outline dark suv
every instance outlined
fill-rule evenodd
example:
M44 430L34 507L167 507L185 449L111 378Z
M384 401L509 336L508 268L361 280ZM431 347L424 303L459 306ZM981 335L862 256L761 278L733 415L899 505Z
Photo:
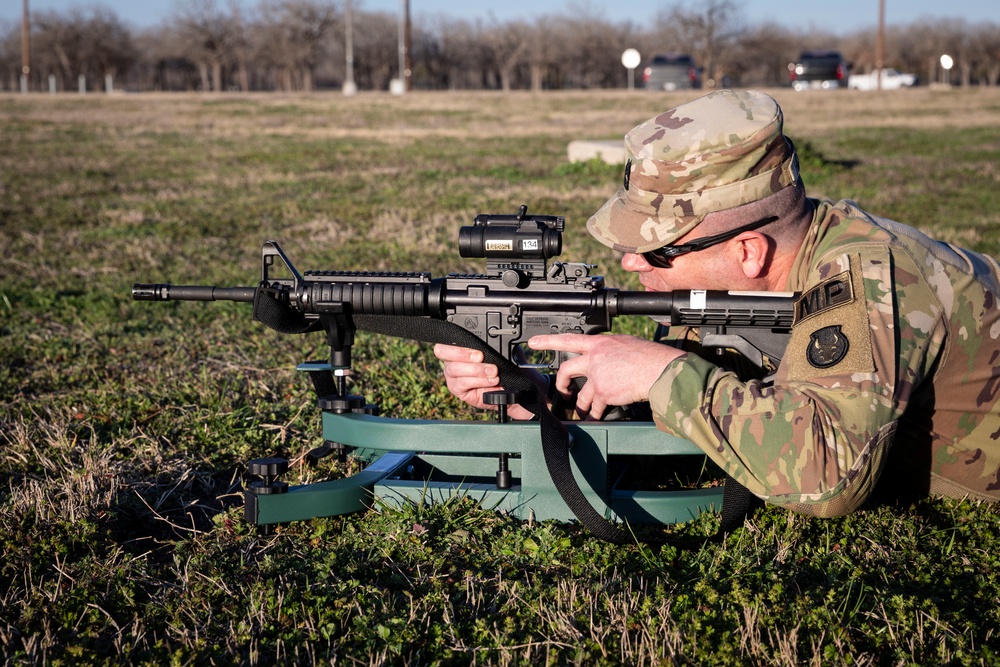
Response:
M660 54L653 57L643 70L642 76L644 87L649 90L668 91L683 89L700 88L701 84L698 70L691 56L686 54Z
M797 63L789 64L789 72L792 86L795 90L816 89L833 89L847 87L848 77L848 66L840 52L831 50L813 50L803 52Z

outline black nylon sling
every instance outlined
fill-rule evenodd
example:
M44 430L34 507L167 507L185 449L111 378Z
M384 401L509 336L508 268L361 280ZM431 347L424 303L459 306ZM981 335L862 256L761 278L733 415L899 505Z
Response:
M356 328L364 331L431 343L441 343L475 349L483 352L485 362L496 365L501 386L508 391L520 392L519 404L539 418L543 455L550 477L563 500L583 526L600 539L616 544L626 544L638 540L632 533L611 522L595 510L583 493L575 479L570 460L570 437L565 425L555 417L533 383L518 366L496 352L477 337L464 329L447 321L415 316L362 315L356 314L351 317ZM720 539L743 524L744 520L760 501L744 487L727 475L724 492L720 526L715 535L704 539L669 539L645 540L651 542L666 542L684 546L700 545L707 541ZM302 314L275 298L269 289L262 286L256 291L253 318L282 333L303 333L319 330L318 322L307 320Z

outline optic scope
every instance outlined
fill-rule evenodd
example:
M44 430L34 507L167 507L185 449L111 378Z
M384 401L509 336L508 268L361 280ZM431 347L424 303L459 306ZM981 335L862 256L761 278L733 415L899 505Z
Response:
M517 214L481 214L475 217L473 225L461 227L459 231L459 254L463 257L505 260L544 260L561 254L562 232L565 224L563 216L540 215L528 216L526 205L522 205Z

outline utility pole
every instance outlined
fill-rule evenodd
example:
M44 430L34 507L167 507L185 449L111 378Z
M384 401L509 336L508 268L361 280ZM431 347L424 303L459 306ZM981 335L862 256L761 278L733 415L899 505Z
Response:
M405 92L411 90L411 58L410 54L411 46L411 29L409 0L401 0L401 11L398 26L398 36L399 80L400 92Z
M404 81L406 91L412 91L412 71L411 48L412 46L411 31L410 0L404 0L405 16L405 39L404 43L405 59Z
M879 17L876 47L876 66L878 73L876 90L882 91L882 81L884 65L884 35L885 13L885 0L879 0Z
M29 7L29 0L23 0L22 37L22 68L20 80L22 94L28 91L28 79L30 72L30 30Z

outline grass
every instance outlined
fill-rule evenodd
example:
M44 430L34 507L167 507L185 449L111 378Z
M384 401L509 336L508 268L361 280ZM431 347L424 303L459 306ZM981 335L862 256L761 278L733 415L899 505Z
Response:
M615 137L684 97L575 92L544 94L417 94L405 96L0 96L0 593L0 640L5 664L487 664L992 665L1000 663L1000 518L991 504L934 499L868 507L845 519L815 520L768 507L724 542L694 550L608 545L569 525L518 522L463 500L296 523L264 536L241 520L242 471L248 459L279 453L293 461L289 482L349 474L349 464L300 465L322 438L311 390L294 366L326 354L320 337L286 338L254 324L240 304L137 304L127 298L132 281L253 284L262 239L277 238L300 268L461 271L479 268L455 251L456 229L480 212L514 212L518 205L567 216L566 260L596 262L614 286L636 287L609 252L582 233L582 224L619 183L620 166L564 161L568 140ZM1000 253L998 92L917 90L890 94L797 95L777 90L813 194L857 199L864 207L981 251ZM446 392L426 345L361 335L354 353L365 391L395 416L448 418L469 416ZM711 530L711 516L687 530Z

